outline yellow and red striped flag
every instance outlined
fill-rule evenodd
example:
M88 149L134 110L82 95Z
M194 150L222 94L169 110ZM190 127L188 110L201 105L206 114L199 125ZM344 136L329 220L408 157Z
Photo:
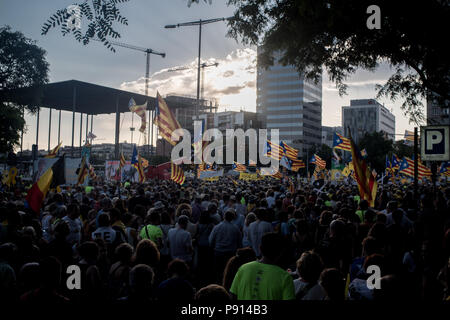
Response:
M143 168L143 162L142 157L141 157L138 152L138 160L137 169L139 177L139 183L143 183L145 180L145 176Z
M87 163L85 155L82 159L80 166L77 170L77 175L78 173L77 180L77 185L83 184L86 176L87 176L89 172Z
M136 105L136 104L133 98L130 98L128 106L130 111L136 113L141 119L141 126L139 130L141 133L145 133L146 127L147 121L146 123L146 118L147 102L145 102L145 104L140 105Z
M335 132L333 138L333 148L339 149L347 151L351 151L351 146L350 139L344 137L338 133Z
M410 158L406 157L405 156L400 164L399 171L399 173L404 174L408 176L414 177L414 160ZM420 179L426 176L430 176L432 175L431 170L418 160L418 178Z
M352 139L351 134L350 135L350 139L352 158L352 164L353 162L355 180L357 181L358 187L360 194L361 199L367 200L370 207L374 207L377 189L377 181L364 158L362 157L360 152L355 144Z
M326 167L326 161L322 159L322 158L315 154L314 154L310 161L310 163L314 164L320 168L323 169Z
M234 163L232 166L232 170L239 172L246 172L247 169L245 165L235 162Z
M59 144L46 155L45 158L53 158L57 155L58 151L60 148L62 144L62 140L60 143L59 141Z
M157 91L157 102L155 111L155 115L154 122L158 127L160 135L173 146L177 144L177 141L172 140L172 134L176 129L180 129L181 127L179 123L166 103L159 93ZM175 136L179 139L179 134Z
M122 151L120 158L119 166L119 170L120 170L125 166L126 162L125 158L124 157L123 153Z
M172 162L171 163L171 180L181 185L185 182L185 178L184 171L178 166Z
M297 160L298 154L298 150L286 144L285 142L281 141L280 144L282 151L289 159L293 160Z

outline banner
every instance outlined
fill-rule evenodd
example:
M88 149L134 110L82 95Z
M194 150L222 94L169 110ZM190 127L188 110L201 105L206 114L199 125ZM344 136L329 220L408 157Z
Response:
M344 179L344 175L343 175L341 170L336 169L332 169L331 172L331 180L334 181L343 181Z
M81 162L81 158L65 158L65 177L67 185L76 184L77 182L77 176L76 172ZM47 169L51 167L59 158L55 157L56 158L40 158L34 161L33 166L33 183L37 181Z
M224 172L224 171L222 168L221 170L213 171L201 171L199 177L201 179L206 179L216 177L222 177Z
M252 181L257 180L261 180L264 178L259 175L260 174L254 173L249 173L241 172L239 176L239 179L241 180Z
M120 160L107 160L105 163L105 181L118 181L125 182L123 181L138 182L139 180L138 170L131 165L131 161L127 161L119 173L119 168Z
M171 176L171 167L170 162L168 162L155 166L151 166L151 165L146 168L146 178L148 179L152 179L169 180Z

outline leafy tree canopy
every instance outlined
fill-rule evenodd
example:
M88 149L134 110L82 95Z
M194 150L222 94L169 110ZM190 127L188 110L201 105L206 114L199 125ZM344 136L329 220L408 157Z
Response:
M374 71L381 62L388 62L395 72L385 84L377 86L377 97L387 96L392 100L403 98L402 107L411 120L417 123L424 120L420 101L433 93L433 98L443 107L449 107L450 77L449 71L448 46L441 33L449 29L449 0L423 0L416 2L401 0L298 0L294 1L290 0L228 0L228 4L236 7L233 19L229 21L229 35L236 39L240 39L246 44L259 45L258 59L265 67L273 64L275 54L281 52L280 63L294 65L309 78L317 80L321 77L323 67L335 83L341 95L346 94L345 80L359 68ZM381 13L381 29L367 29L367 8L374 4L378 5Z
M393 141L389 139L386 139L384 132L374 132L372 133L366 133L360 140L358 146L360 150L366 149L368 155L367 160L370 164L371 168L376 170L379 173L384 171L385 165L386 155L392 154L393 148Z
M0 91L48 83L48 74L49 66L45 58L46 52L35 44L35 42L25 37L22 33L11 31L10 26L0 27ZM0 153L13 151L14 147L18 145L20 136L20 132L24 129L25 122L22 116L23 108L31 112L38 111L38 96L35 105L22 106L2 101L0 101ZM8 100L5 94L3 96L5 101Z

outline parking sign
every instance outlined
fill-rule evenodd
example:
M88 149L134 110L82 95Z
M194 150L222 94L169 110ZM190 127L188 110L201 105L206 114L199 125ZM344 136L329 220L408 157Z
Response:
M427 161L446 161L450 160L450 126L422 126L421 129L421 156L422 160Z

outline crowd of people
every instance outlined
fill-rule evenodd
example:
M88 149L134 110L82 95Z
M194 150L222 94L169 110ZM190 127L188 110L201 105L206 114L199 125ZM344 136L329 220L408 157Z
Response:
M416 197L412 185L380 185L374 208L359 198L357 186L353 184L326 184L318 189L308 183L297 181L294 188L287 181L268 178L256 181L234 181L226 177L215 182L189 179L181 186L169 180L151 180L141 184L129 184L125 187L115 183L94 184L91 188L79 187L65 188L59 193L53 190L47 194L40 213L33 212L26 206L24 189L0 192L0 301L111 302L131 301L146 302L162 301L177 302L196 300L220 302L232 300L330 300L385 301L406 300L435 301L450 300L450 187L421 185ZM381 271L378 289L368 286L369 266L376 266ZM79 288L70 288L69 279L74 266L78 267L81 276Z

